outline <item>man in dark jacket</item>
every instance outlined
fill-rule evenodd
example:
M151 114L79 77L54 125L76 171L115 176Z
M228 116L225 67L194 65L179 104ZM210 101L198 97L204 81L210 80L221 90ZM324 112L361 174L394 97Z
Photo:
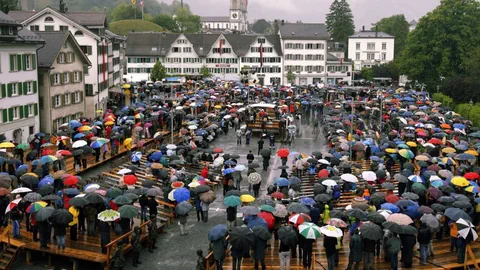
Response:
M364 267L363 265L364 270L373 269L373 259L375 251L376 241L364 238L363 241L363 261Z
M135 225L134 231L131 238L133 255L133 266L136 267L137 267L138 264L142 264L141 263L139 260L140 252L142 247L141 242L141 232L140 227L136 226Z
M248 164L249 164L253 163L254 159L254 155L253 155L251 150L250 149L249 154L248 152L246 159L247 157Z
M107 222L100 221L99 223L99 227L101 244L102 253L105 254L107 253L106 247L105 247L109 242L110 244L110 224Z
M230 232L235 226L236 217L237 213L237 208L235 207L227 207L226 211L227 213L227 227Z
M416 243L416 239L415 235L411 235L401 234L400 237L402 244L402 250L401 248L402 253L401 257L405 268L412 268L413 253L414 247Z
M261 149L262 151L264 145L264 141L263 138L259 138L261 139L258 141L258 155L260 155Z
M43 221L41 222L37 222L40 238L40 249L47 249L49 248L47 244L51 236L50 234L49 225L48 221Z
M95 234L95 223L97 216L97 209L92 205L87 205L85 208L85 217L87 221L87 235L90 236L94 236Z
M258 267L259 260L261 262L262 270L266 270L265 257L265 251L267 247L267 241L255 236L254 243L254 253L253 255L255 263L254 265L254 269L256 270L260 269Z
M149 210L150 218L158 216L157 215L158 211L157 209L158 203L155 198L156 197L150 196L149 195L148 202L148 206Z
M223 270L223 263L225 258L225 254L227 246L227 242L225 237L224 237L212 242L213 256L215 260L216 265L216 269L221 270Z
M311 222L315 224L318 224L319 220L321 214L317 204L315 204L310 210L309 215L311 218Z
M335 256L336 252L337 238L333 237L330 237L325 235L324 238L324 246L326 253L328 264L328 270L334 270L335 266Z
M312 262L313 243L315 243L315 240L313 239L304 239L303 242L303 267L309 269L310 269ZM299 236L302 237L304 236Z
M429 248L429 244L432 238L432 234L429 228L424 224L422 224L422 226L419 231L417 238L418 241L420 245L420 255L421 253L420 260L420 264L425 265L426 265L426 261L428 256Z
M401 249L401 243L402 245L400 238L397 237L399 236L395 234L388 239L386 244L387 246L387 250L389 255L390 265L390 269L393 270L397 270L398 268L398 253Z
M346 270L352 270L352 265L354 270L358 270L359 266L360 261L361 262L362 258L362 254L363 246L362 239L359 234L359 230L357 229L356 229L353 236L351 237L349 246L350 248L349 258L349 262ZM353 265L354 263L355 265L354 267Z
M139 203L141 207L141 221L142 223L148 220L147 214L148 206L148 200L147 196L143 195L139 197Z

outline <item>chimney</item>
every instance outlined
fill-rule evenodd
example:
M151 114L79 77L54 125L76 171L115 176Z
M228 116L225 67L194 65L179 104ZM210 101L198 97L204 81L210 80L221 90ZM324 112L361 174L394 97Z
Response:
M378 37L378 25L376 25L375 28L375 37Z
M65 13L68 13L68 5L65 5Z
M60 0L59 5L59 9L61 13L65 13L65 4L63 0Z
M366 31L365 30L365 26L362 26L362 32Z

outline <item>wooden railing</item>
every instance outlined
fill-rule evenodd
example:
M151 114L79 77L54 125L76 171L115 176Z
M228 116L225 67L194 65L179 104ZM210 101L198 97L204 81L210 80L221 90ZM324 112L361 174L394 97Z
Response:
M105 246L107 254L106 259L106 265L105 269L110 269L111 254L111 250L113 247L113 246L117 244L118 246L118 242L122 241L126 238L129 238L130 236L134 231L134 229L133 229L129 232L124 234L118 238L117 238L113 241L109 243ZM140 230L142 234L144 232L144 228L152 221L146 221L140 225Z

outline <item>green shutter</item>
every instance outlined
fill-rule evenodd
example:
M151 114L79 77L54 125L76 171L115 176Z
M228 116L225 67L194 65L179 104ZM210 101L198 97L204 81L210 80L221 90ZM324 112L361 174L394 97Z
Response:
M33 93L37 93L37 81L34 81L32 82L33 86Z
M83 102L83 92L80 92L80 102Z
M9 108L8 111L8 113L9 121L13 121L13 108Z
M91 46L87 46L87 53L88 55L92 55L92 47Z
M2 112L3 119L3 123L9 122L8 121L8 114L7 109L3 109Z
M31 56L32 60L32 69L35 70L37 65L36 58L36 54L32 54L32 58Z
M82 82L83 80L83 72L79 71L78 74L79 72L79 78L78 76L79 80L78 82Z
M29 117L29 113L28 109L29 105L25 105L24 107L23 105L24 114L25 118L28 118Z
M23 83L17 83L17 92L19 96L23 94L22 89L23 91Z
M22 55L17 55L17 71L19 71L23 70L22 61Z
M10 82L7 86L8 97L11 97L12 95L12 85Z
M26 70L26 61L27 55L21 55L22 60L22 64L23 70Z
M52 96L51 99L52 99L51 108L56 108L55 100L55 96Z
M2 84L1 87L1 97L4 98L7 96L6 93L6 86L7 86L6 84Z
M51 74L50 77L51 84L53 87L54 83L54 74Z
M10 55L10 71L15 71L15 55Z
M69 72L69 77L70 83L73 83L74 81L74 72Z
M28 84L27 86L28 82L23 82L23 94L26 95L28 94ZM20 84L22 84L21 82Z
M38 114L38 104L34 104L34 115L37 116Z
M60 84L64 84L64 73L60 73Z
M19 114L19 118L22 119L23 119L24 113L24 112L21 107L18 107Z

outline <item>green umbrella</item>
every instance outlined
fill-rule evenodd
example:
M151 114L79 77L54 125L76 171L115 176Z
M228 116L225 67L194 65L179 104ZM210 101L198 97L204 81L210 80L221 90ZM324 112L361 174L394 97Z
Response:
M138 210L135 206L129 205L124 205L118 208L118 210L121 218L134 218L138 216Z
M106 193L106 197L108 198L112 198L112 199L117 197L121 195L122 195L122 190L118 189L119 188L111 187L113 188L109 188Z
M134 201L139 199L139 196L137 194L133 193L124 193L123 196L126 197L131 200Z
M304 223L299 225L299 233L307 239L316 239L320 237L321 236L320 227L319 227L313 223L307 222Z
M275 212L275 208L270 205L261 205L260 208L261 211L264 211L272 213Z
M132 200L125 196L121 195L112 200L115 204L120 205L130 204L132 201Z
M98 219L105 222L114 221L120 218L120 213L116 211L112 210L107 210L100 212L97 216Z
M417 183L419 182L412 184L412 190L415 194L420 195L425 195L427 190L427 188L421 183Z
M21 144L17 145L16 149L21 149L26 150L30 148L30 145L28 144L22 143L24 144Z
M228 207L235 207L241 204L241 201L239 197L237 196L226 196L224 200L224 205Z
M374 223L365 223L359 227L360 231L363 238L376 241L382 239L383 235L383 228L378 225Z

